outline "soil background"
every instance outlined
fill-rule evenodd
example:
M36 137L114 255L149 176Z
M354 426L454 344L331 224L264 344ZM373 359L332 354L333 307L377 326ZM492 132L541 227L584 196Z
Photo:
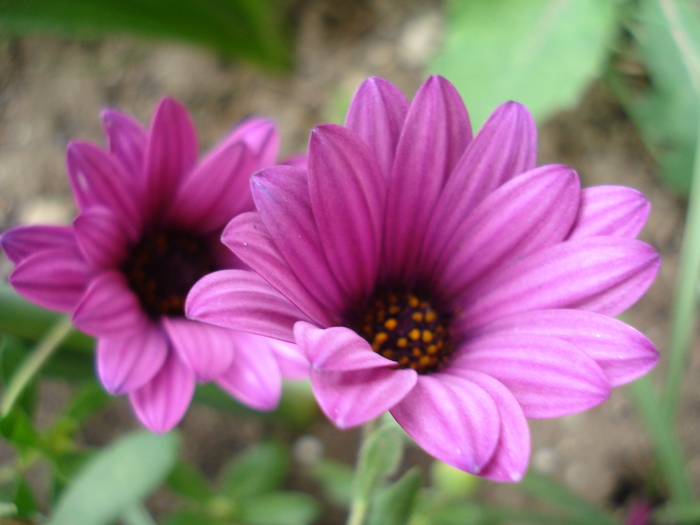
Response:
M241 119L250 114L269 115L280 124L283 156L304 150L311 126L322 122L343 120L337 101L350 95L366 76L379 75L397 84L410 99L426 76L425 65L439 43L444 19L442 2L434 0L362 0L350 2L299 0L293 10L296 37L295 72L284 76L273 76L183 45L152 42L123 37L88 41L56 37L4 38L0 43L0 230L26 223L70 223L75 213L65 168L65 147L70 140L86 140L104 144L98 112L107 105L131 113L147 124L158 100L166 94L178 98L192 111L204 152ZM540 126L539 164L564 163L577 169L584 186L621 183L641 190L652 200L652 213L641 237L661 252L664 262L658 278L648 294L622 317L652 339L663 354L667 346L668 316L685 211L685 202L666 191L656 180L657 168L615 97L603 83L593 80L576 107L553 116ZM554 477L579 496L623 516L632 494L654 468L648 442L624 389L617 389L607 403L584 413L553 420L529 422L533 437L531 468ZM252 441L275 432L269 425L193 404L182 424L185 457L214 479L220 466ZM695 387L700 376L697 347L689 364L678 422L695 494L700 490L700 395ZM320 417L307 436L286 436L298 451L310 448L349 463L354 462L357 432L338 432ZM81 435L86 445L102 445L135 425L126 400L120 399L112 408L92 419ZM40 417L50 420L70 393L72 386L58 380L44 383ZM479 497L498 504L527 504L525 497L511 486L485 483ZM163 490L148 503L157 516L173 506L173 498ZM299 466L290 483L293 488L313 491L317 489ZM344 523L343 511L327 504L319 524ZM408 458L427 464L428 459L418 448ZM7 275L12 265L0 255L0 274Z

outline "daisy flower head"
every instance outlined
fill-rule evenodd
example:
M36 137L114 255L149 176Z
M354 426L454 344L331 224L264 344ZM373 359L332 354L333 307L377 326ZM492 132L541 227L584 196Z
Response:
M258 169L275 164L280 138L272 120L250 118L232 130L199 164L196 130L186 109L174 99L166 98L159 103L148 130L127 114L107 109L102 114L109 149L85 142L71 142L67 152L67 168L79 214L71 226L30 226L11 229L0 238L1 247L16 266L8 280L19 294L46 308L71 313L74 325L97 338L96 368L103 385L111 394L128 394L137 418L152 431L166 432L180 421L189 405L197 382L216 381L220 387L242 402L260 411L274 408L279 400L282 373L295 377L308 372L308 365L292 344L187 320L184 315L184 301L191 286L201 277L221 268L244 268L243 263L220 243L221 230L234 215L254 209L248 178Z
M262 277L256 280L235 269L210 274L192 287L185 310L191 318L295 341L309 360L311 385L321 408L334 424L343 429L365 423L387 411L424 450L450 465L494 480L517 481L522 477L529 459L530 438L526 418L550 418L585 410L606 400L611 388L639 377L656 364L658 353L646 336L614 318L635 302L651 284L660 264L656 250L635 238L647 219L649 204L642 194L626 187L604 186L581 190L577 172L563 165L535 166L537 141L535 124L525 107L512 101L499 106L474 138L465 106L455 88L446 79L434 75L421 86L411 104L392 83L374 77L364 82L353 99L344 126L326 124L314 127L309 140L308 169L279 166L262 170L250 180L257 211L239 215L229 223L222 237L226 245Z

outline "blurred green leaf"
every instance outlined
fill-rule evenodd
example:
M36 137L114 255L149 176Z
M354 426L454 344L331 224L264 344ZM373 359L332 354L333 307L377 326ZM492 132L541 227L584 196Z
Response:
M70 484L62 495L49 522L50 525L109 525L128 509L146 498L165 478L175 462L180 438L174 433L160 435L139 431L124 436L106 448L95 454Z
M384 425L371 433L364 442L359 452L359 457L353 487L353 500L369 501L371 495L382 479L393 474L400 464L403 456L403 438L400 430L392 425Z
M221 523L204 512L199 510L182 510L170 515L164 520L163 525L219 525Z
M508 100L515 100L524 103L538 120L577 101L591 79L598 75L609 44L612 39L615 20L613 2L605 0L453 0L448 5L447 27L442 51L435 58L429 69L448 78L458 89L468 107L474 128L478 129L497 105Z
M40 445L40 438L31 420L23 410L19 407L15 407L9 414L0 420L0 433L6 439L14 444L21 450L25 451L29 449L34 449Z
M223 490L234 499L241 499L260 494L276 489L281 485L288 472L290 462L288 449L278 444L271 442L263 442L254 445L245 451L232 462L225 470L223 477Z
M333 502L340 505L345 506L349 505L352 500L354 469L348 465L331 459L323 459L314 464L311 469L311 474L319 483L326 497Z
M461 470L455 468L441 461L436 460L431 463L430 471L432 486L441 496L448 498L454 497L463 498L467 497L473 494L480 485L482 478Z
M31 488L23 476L20 476L19 482L17 485L14 498L14 505L16 506L17 510L16 514L18 517L29 518L37 511L37 504L36 499Z
M204 503L211 498L213 494L209 487L207 481L197 469L188 464L178 461L173 469L170 473L167 479L167 484L172 490L197 502Z
M0 517L13 516L17 514L17 506L13 503L11 503L0 501Z
M182 40L211 48L226 56L244 59L272 69L285 69L291 65L290 44L282 16L283 4L276 0L25 0L6 0L0 3L0 24L7 30L15 32L56 32L93 37L109 33L127 33L174 40Z
M3 392L5 391L11 379L30 351L26 344L18 338L7 334L2 334L0 337L0 377L2 378ZM30 416L34 413L36 402L36 386L34 381L26 386L24 390L17 400L17 405Z
M107 405L114 398L108 394L94 379L83 384L73 398L70 404L64 413L65 416L74 420L81 422Z
M406 525L409 521L416 497L421 485L420 468L414 467L408 471L397 481L379 493L377 497L373 503L369 514L368 525Z
M239 501L240 508L237 514L240 521L253 525L305 525L311 523L318 517L320 510L318 503L309 495L297 492L275 492Z

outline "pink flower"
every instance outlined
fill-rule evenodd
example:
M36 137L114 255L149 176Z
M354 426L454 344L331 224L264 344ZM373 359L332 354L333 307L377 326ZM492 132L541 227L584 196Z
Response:
M388 411L424 450L452 466L495 480L516 481L524 474L529 458L528 418L550 418L585 410L606 400L611 388L637 378L653 367L659 357L652 343L638 331L613 318L636 301L652 283L660 260L653 248L634 239L645 222L650 206L638 191L612 185L581 190L577 174L565 165L536 166L536 128L526 108L512 101L499 107L473 140L466 110L453 85L436 75L425 82L410 105L394 85L377 78L367 80L355 95L344 127L325 124L310 133L308 170L282 166L265 169L251 179L257 212L242 214L231 221L222 235L226 245L260 275L260 279L235 269L209 274L192 288L185 311L191 318L297 342L309 359L312 388L324 413L340 428L358 426Z
M215 381L236 399L258 410L274 409L280 397L281 374L296 376L306 373L309 365L292 344L204 324L184 318L184 300L191 285L209 272L224 268L243 268L243 264L219 243L224 225L237 214L254 209L248 183L251 173L275 162L280 138L272 121L250 118L234 129L199 165L196 131L186 109L173 99L161 100L148 131L126 114L107 109L102 114L110 151L87 142L73 142L68 146L67 163L71 183L80 212L72 227L52 226L19 227L4 234L0 241L8 257L16 264L9 281L22 296L44 307L73 314L74 325L97 338L97 370L104 387L113 394L128 394L136 415L143 424L155 432L166 432L181 420L191 400L197 382Z

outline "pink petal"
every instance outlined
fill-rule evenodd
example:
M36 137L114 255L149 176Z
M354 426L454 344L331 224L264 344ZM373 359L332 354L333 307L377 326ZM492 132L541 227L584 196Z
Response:
M239 332L235 334L236 348L235 358L230 368L217 378L216 382L220 387L242 403L256 410L268 411L277 408L281 394L282 378L276 359L269 346L260 340L261 338Z
M96 205L104 206L110 209L116 216L131 239L136 239L142 224L142 218L140 208L142 204L139 200L139 192L134 178L129 175L117 158L93 144L85 142L73 142L68 145L67 158L67 163L70 180L77 203L82 211Z
M278 164L281 164L299 168L306 170L308 167L308 159L307 155L303 154L295 154L285 159Z
M294 327L294 333L296 341L300 348L306 355L312 367L318 371L346 371L395 366L395 362L385 358L373 351L368 342L351 329L343 327L334 327L326 329L322 329L305 322L297 322Z
M498 410L500 423L499 440L493 455L484 468L479 472L479 476L496 481L507 482L520 482L527 468L530 454L530 435L527 421L519 404L513 395L505 386L489 376L478 372L460 369L457 373L459 377L467 380L482 388L494 401ZM444 374L443 380L448 380L449 376Z
M499 412L495 402L485 390L469 380L438 373L419 376L415 388L399 403L390 411L396 420L413 439L429 454L459 469L475 474L479 473L493 455L499 439Z
M126 277L120 271L110 270L99 274L90 284L84 294L73 315L73 323L84 332L97 337L125 337L144 330L150 321L142 309L138 298L129 287Z
M244 270L221 270L207 275L195 284L189 292L185 307L186 315L192 319L235 330L254 333L293 342L292 328L295 322L306 317L297 308L255 273Z
M225 329L182 318L164 316L162 319L162 323L169 337L171 344L177 353L181 361L194 373L197 380L203 383L215 380L229 368L234 358L234 341L230 330Z
M319 324L327 326L333 324L332 314L300 281L280 252L271 237L259 214L254 211L236 216L228 225L222 235L222 242L245 263L259 274L284 296L308 316Z
M141 330L128 337L104 338L98 339L96 360L98 374L106 390L113 394L124 394L137 389L149 382L163 366L169 350L168 342L164 333L160 327L151 323Z
M303 170L286 166L277 166L260 171L251 180L253 197L261 219L280 253L301 284L327 309L334 313L339 313L343 307L343 293L338 282L332 272L323 249L316 219L311 204L306 174ZM240 257L245 260L241 254L234 250Z
M525 311L554 308L574 308L588 310L615 317L633 304L650 286L658 270L660 259L658 253L650 246L640 241L618 237L588 237L557 244L530 255L492 274L468 294L472 301L460 315L460 320L470 326L476 327L501 317Z
M152 380L139 389L131 392L129 396L134 411L140 422L155 433L164 433L170 430L181 420L190 404L195 388L195 378L193 373L184 365L180 362L174 352L170 352L162 368Z
M257 338L261 340L258 344L267 344L272 351L279 366L281 373L284 378L296 380L309 378L309 361L296 344L292 344L287 342L265 337L248 334L252 338Z
M481 329L479 333L496 333L513 335L528 334L555 337L566 341L593 358L605 374L611 386L616 387L634 380L648 372L658 361L659 355L652 342L638 331L622 322L610 317L591 312L579 310L557 309L525 312L497 320Z
M250 177L255 170L256 161L252 153L244 143L236 142L225 148L216 150L214 154L209 155L185 181L179 188L177 194L168 209L168 224L181 226L190 231L205 233L223 228L229 220L239 213L252 210L253 204L249 182Z
M390 177L398 142L408 110L409 104L406 98L397 87L382 78L370 77L361 84L354 96L349 107L345 123L345 127L352 131L364 141L369 147L377 161L383 176L387 181Z
M107 208L99 206L94 206L80 214L74 221L75 234L82 253L86 260L94 267L99 269L116 268L125 260L129 252L129 244L128 233L122 226L115 214Z
M146 149L145 166L146 187L149 197L148 206L152 217L157 217L165 208L166 203L170 202L185 177L195 165L198 152L196 131L193 123L186 109L176 100L169 98L164 98L158 105L152 121Z
M322 410L337 427L345 429L360 425L377 417L400 402L415 387L418 376L414 369L393 370L385 368L377 368L349 371L318 371L312 368L310 374L313 391Z
M94 276L94 272L85 261L79 252L76 245L72 247L52 248L39 251L23 259L15 268L9 277L8 281L20 295L33 302L46 308L66 312L72 312L81 299L90 280Z
M108 139L110 152L121 161L127 173L136 180L143 181L143 166L147 137L147 131L139 122L129 115L112 109L107 109L102 112L103 126Z
M14 264L18 264L28 257L39 251L56 248L67 248L75 250L77 247L74 232L72 228L67 226L25 226L12 229L4 233L0 238L0 245L5 252L7 256Z
M344 289L346 296L361 298L372 292L376 284L381 246L381 240L386 194L385 181L369 149L358 137L344 128L330 124L314 127L309 142L308 190L310 194L314 217L326 257L335 277ZM267 217L261 209L263 220ZM275 239L274 231L269 231Z
M426 229L445 182L472 137L467 112L457 90L443 77L432 76L421 86L409 110L398 145L388 191L386 215L393 220L386 221L385 240L386 265L392 278L404 280L414 273Z
M237 142L244 142L252 152L256 160L256 167L254 171L276 164L277 157L280 143L280 137L275 122L269 119L255 117L247 119L242 122L233 129L215 149L211 154L215 154L219 149L228 149L229 146Z
M564 340L552 337L526 334L506 334L496 333L467 341L444 372L458 374L457 369L475 370L491 376L505 385L519 402L527 418L546 418L557 417L582 411L597 405L609 397L610 387L606 377L592 358Z
M581 205L578 217L568 239L584 237L609 235L635 238L646 222L650 209L650 204L643 194L631 188L620 186L599 186L584 189L581 196Z
M485 198L467 217L444 246L427 244L423 261L435 260L437 266L433 274L441 289L449 290L450 297L457 296L482 276L509 261L517 260L535 251L562 241L567 235L576 216L579 206L580 187L578 177L574 171L564 166L547 166L530 171L512 179Z

